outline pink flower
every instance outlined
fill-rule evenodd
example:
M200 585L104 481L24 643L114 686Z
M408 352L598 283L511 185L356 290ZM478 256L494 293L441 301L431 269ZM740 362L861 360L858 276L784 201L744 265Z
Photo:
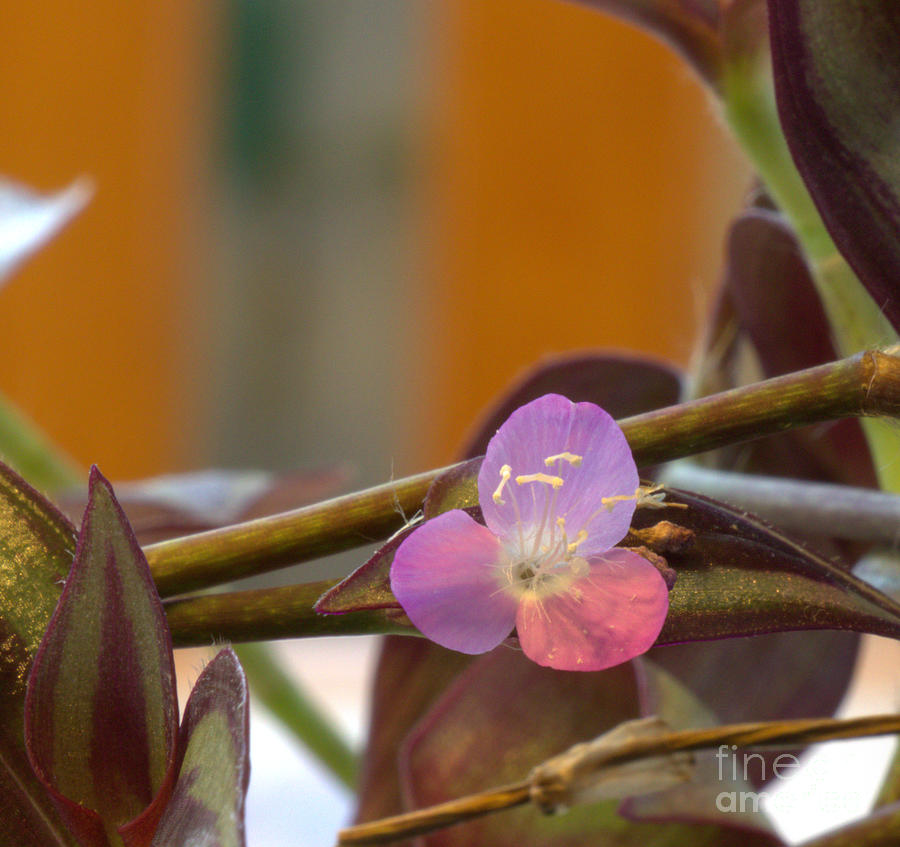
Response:
M491 439L478 476L479 499L486 527L459 509L440 514L412 533L397 550L391 569L391 588L409 618L426 637L450 649L475 654L498 647L515 625L522 650L536 663L562 670L600 670L626 661L649 650L659 634L668 609L668 592L664 579L655 566L635 552L613 547L627 532L636 505L639 483L637 470L623 433L607 413L592 403L575 403L550 393L516 410Z

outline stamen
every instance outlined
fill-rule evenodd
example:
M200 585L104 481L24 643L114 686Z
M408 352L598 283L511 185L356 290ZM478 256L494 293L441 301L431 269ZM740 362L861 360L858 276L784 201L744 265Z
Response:
M565 461L576 467L581 465L583 457L566 451L562 452L562 453L550 456L544 459L545 466L550 467L555 461Z
M534 541L531 555L536 557L544 537L544 530L546 526L548 517L552 516L555 512L556 497L558 490L564 483L562 477L539 473L515 476L515 480L518 485L533 482L538 482L550 485L553 489L550 497L544 499L544 507L540 522L534 534ZM531 489L532 501L536 506L536 489ZM553 531L551 526L551 543Z
M638 497L639 488L633 495L619 495L601 498L602 505L610 512L617 503L631 500L639 498Z
M581 577L586 575L590 569L588 562L583 557L574 557L570 563L570 572L576 577Z
M515 478L516 483L520 485L531 482L540 482L550 485L555 489L560 488L563 484L564 480L560 477L541 473L533 473L535 474L520 475Z
M586 540L588 536L587 530L582 529L579 532L574 541L568 544L566 548L568 553L572 553L576 550L578 546Z
M503 505L506 503L502 498L502 490L508 482L511 476L511 465L505 464L501 467L500 472L501 480L496 489L492 494L492 498L495 503L499 505Z
M640 487L636 491L637 504L637 508L645 507L647 508L660 509L670 507L687 508L687 504L677 503L670 503L665 501L666 492L664 484L657 484L652 486Z

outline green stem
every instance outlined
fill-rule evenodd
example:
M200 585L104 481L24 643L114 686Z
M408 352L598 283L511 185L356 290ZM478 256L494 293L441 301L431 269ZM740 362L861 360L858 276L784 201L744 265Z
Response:
M409 634L414 633L402 613L386 610L355 612L344 615L318 615L312 608L318 598L338 581L324 581L285 587L191 597L166 601L165 608L175 647L208 645L212 639L238 643L282 638L396 633Z
M338 779L350 790L355 790L358 768L358 757L332 725L331 721L320 712L297 681L286 673L268 644L242 644L236 650L253 695Z
M846 357L874 345L889 345L897 342L898 335L841 255L831 238L794 164L779 123L768 54L746 55L726 65L721 81L724 115L776 203L790 221L802 245L840 353ZM900 494L900 463L896 462L898 444L896 431L879 422L863 422L881 487Z
M900 358L887 352L872 351L818 367L637 416L620 422L640 468L810 424L855 415L900 416ZM208 587L382 540L404 525L403 516L419 509L431 483L448 468L442 468L278 515L148 546L145 551L162 597Z

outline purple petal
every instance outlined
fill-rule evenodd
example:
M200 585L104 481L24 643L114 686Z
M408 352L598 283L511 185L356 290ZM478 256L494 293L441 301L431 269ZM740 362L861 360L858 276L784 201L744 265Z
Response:
M478 478L479 499L487 526L502 539L513 539L517 530L517 509L525 529L540 525L552 491L549 485L538 483L515 484L515 476L537 473L559 474L566 481L558 490L549 523L564 516L569 537L574 539L581 529L587 529L588 537L578 548L580 555L587 556L604 552L625 536L635 508L635 500L623 500L606 509L602 498L634 495L639 483L637 470L627 441L615 421L599 407L590 403L573 403L561 395L548 394L516 410L500 428L489 444ZM581 466L574 466L564 462L547 467L545 458L567 452L583 457ZM495 503L492 496L501 480L502 465L511 466L512 478L501 495L504 504Z
M485 652L497 646L511 631L515 620L516 599L504 589L499 565L504 555L500 542L487 528L477 523L462 510L453 510L440 515L419 528L408 537L396 552L391 569L391 589L411 620L426 637L445 647L469 654Z
M668 591L660 573L651 563L636 553L616 548L591 561L589 574L572 584L567 592L538 599L527 596L520 603L516 623L519 640L526 655L538 664L561 670L597 671L622 663L644 653L652 646L660 632L668 610Z

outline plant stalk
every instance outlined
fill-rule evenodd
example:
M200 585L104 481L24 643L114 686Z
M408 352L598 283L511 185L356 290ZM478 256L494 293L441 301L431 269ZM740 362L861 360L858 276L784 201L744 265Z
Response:
M619 421L640 468L819 422L854 416L900 417L900 357L896 348L890 351L868 351L835 362L632 417ZM450 468L441 468L288 512L148 546L144 549L162 597L210 587L329 554L381 541L404 525L404 515L418 511L432 481Z

